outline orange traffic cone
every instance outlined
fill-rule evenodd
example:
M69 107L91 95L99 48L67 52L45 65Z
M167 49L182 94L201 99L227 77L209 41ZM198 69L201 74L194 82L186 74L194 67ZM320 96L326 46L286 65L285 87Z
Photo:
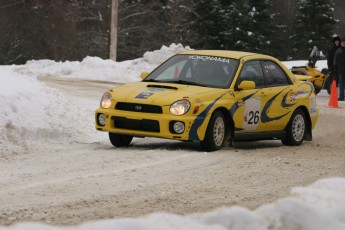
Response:
M337 91L336 82L337 81L333 80L331 91L329 102L328 106L330 107L337 108L338 108L338 100Z

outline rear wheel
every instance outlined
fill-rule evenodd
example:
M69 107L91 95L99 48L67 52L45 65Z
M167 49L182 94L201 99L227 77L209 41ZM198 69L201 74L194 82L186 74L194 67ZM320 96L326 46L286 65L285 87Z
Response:
M131 142L133 138L132 136L128 135L118 134L109 132L109 139L113 146L118 147L128 147Z
M306 118L304 112L299 109L295 111L290 120L287 129L287 133L285 139L282 139L282 143L285 145L295 146L300 145L302 144L306 131Z
M218 150L222 148L225 142L226 138L226 132L225 121L223 113L219 111L216 111L212 116L208 125L204 140L200 142L201 146L207 151L214 151Z

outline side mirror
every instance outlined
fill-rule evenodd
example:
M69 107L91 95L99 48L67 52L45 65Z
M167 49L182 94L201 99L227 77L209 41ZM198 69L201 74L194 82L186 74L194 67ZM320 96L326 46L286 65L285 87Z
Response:
M256 86L254 81L249 81L245 80L243 81L238 85L238 89L243 90L248 90L255 89Z
M142 72L140 75L141 80L142 79L145 79L149 74L149 72Z

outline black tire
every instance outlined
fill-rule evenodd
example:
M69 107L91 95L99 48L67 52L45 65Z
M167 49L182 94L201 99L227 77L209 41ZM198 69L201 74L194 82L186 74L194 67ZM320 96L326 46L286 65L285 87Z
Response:
M204 140L200 142L201 145L203 149L209 152L214 151L221 149L224 145L226 138L227 131L226 128L226 124L223 113L220 111L216 111L212 116L208 125L205 136Z
M109 139L113 146L118 147L125 147L129 146L133 138L133 136L120 134L113 133L109 132Z
M287 131L285 139L281 140L284 145L295 146L301 145L304 139L306 133L307 127L307 123L305 114L302 110L298 109L292 115L286 130Z

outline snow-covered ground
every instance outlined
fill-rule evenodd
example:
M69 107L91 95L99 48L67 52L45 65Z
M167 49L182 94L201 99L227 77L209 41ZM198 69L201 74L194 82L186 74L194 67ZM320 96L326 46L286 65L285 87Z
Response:
M345 178L332 178L318 181L307 187L297 187L292 189L290 197L263 206L253 211L237 206L220 208L208 213L201 213L185 216L159 212L140 218L113 219L87 223L78 226L68 227L56 227L44 224L36 223L23 223L8 227L0 227L1 230L9 229L14 230L24 229L27 230L48 230L69 229L92 230L90 229L143 230L174 230L179 229L188 230L192 229L232 230L294 230L298 229L303 230L341 230L345 229Z
M83 140L100 140L100 133L94 130L93 126L84 126L93 122L93 114L84 106L86 102L67 96L62 92L49 87L43 82L48 79L63 81L78 80L83 81L123 83L140 80L139 76L142 71L150 71L167 58L176 53L191 48L173 44L168 47L163 46L160 50L145 53L143 58L121 62L115 62L94 57L86 57L82 62L56 62L49 60L30 61L24 65L0 66L0 159L4 159L8 156L28 153L36 146L43 146L48 143L77 142ZM70 227L56 227L38 223L23 223L12 226L4 226L0 229L232 229L299 229L304 230L345 229L345 178L335 178L321 179L306 187L297 187L292 189L288 197L252 210L237 206L220 208L210 212L182 216L170 213L155 213L139 218L112 219L105 221L98 221ZM288 68L306 64L304 60L283 62ZM317 65L319 69L327 67L325 61L319 61ZM99 105L93 99L94 109Z

